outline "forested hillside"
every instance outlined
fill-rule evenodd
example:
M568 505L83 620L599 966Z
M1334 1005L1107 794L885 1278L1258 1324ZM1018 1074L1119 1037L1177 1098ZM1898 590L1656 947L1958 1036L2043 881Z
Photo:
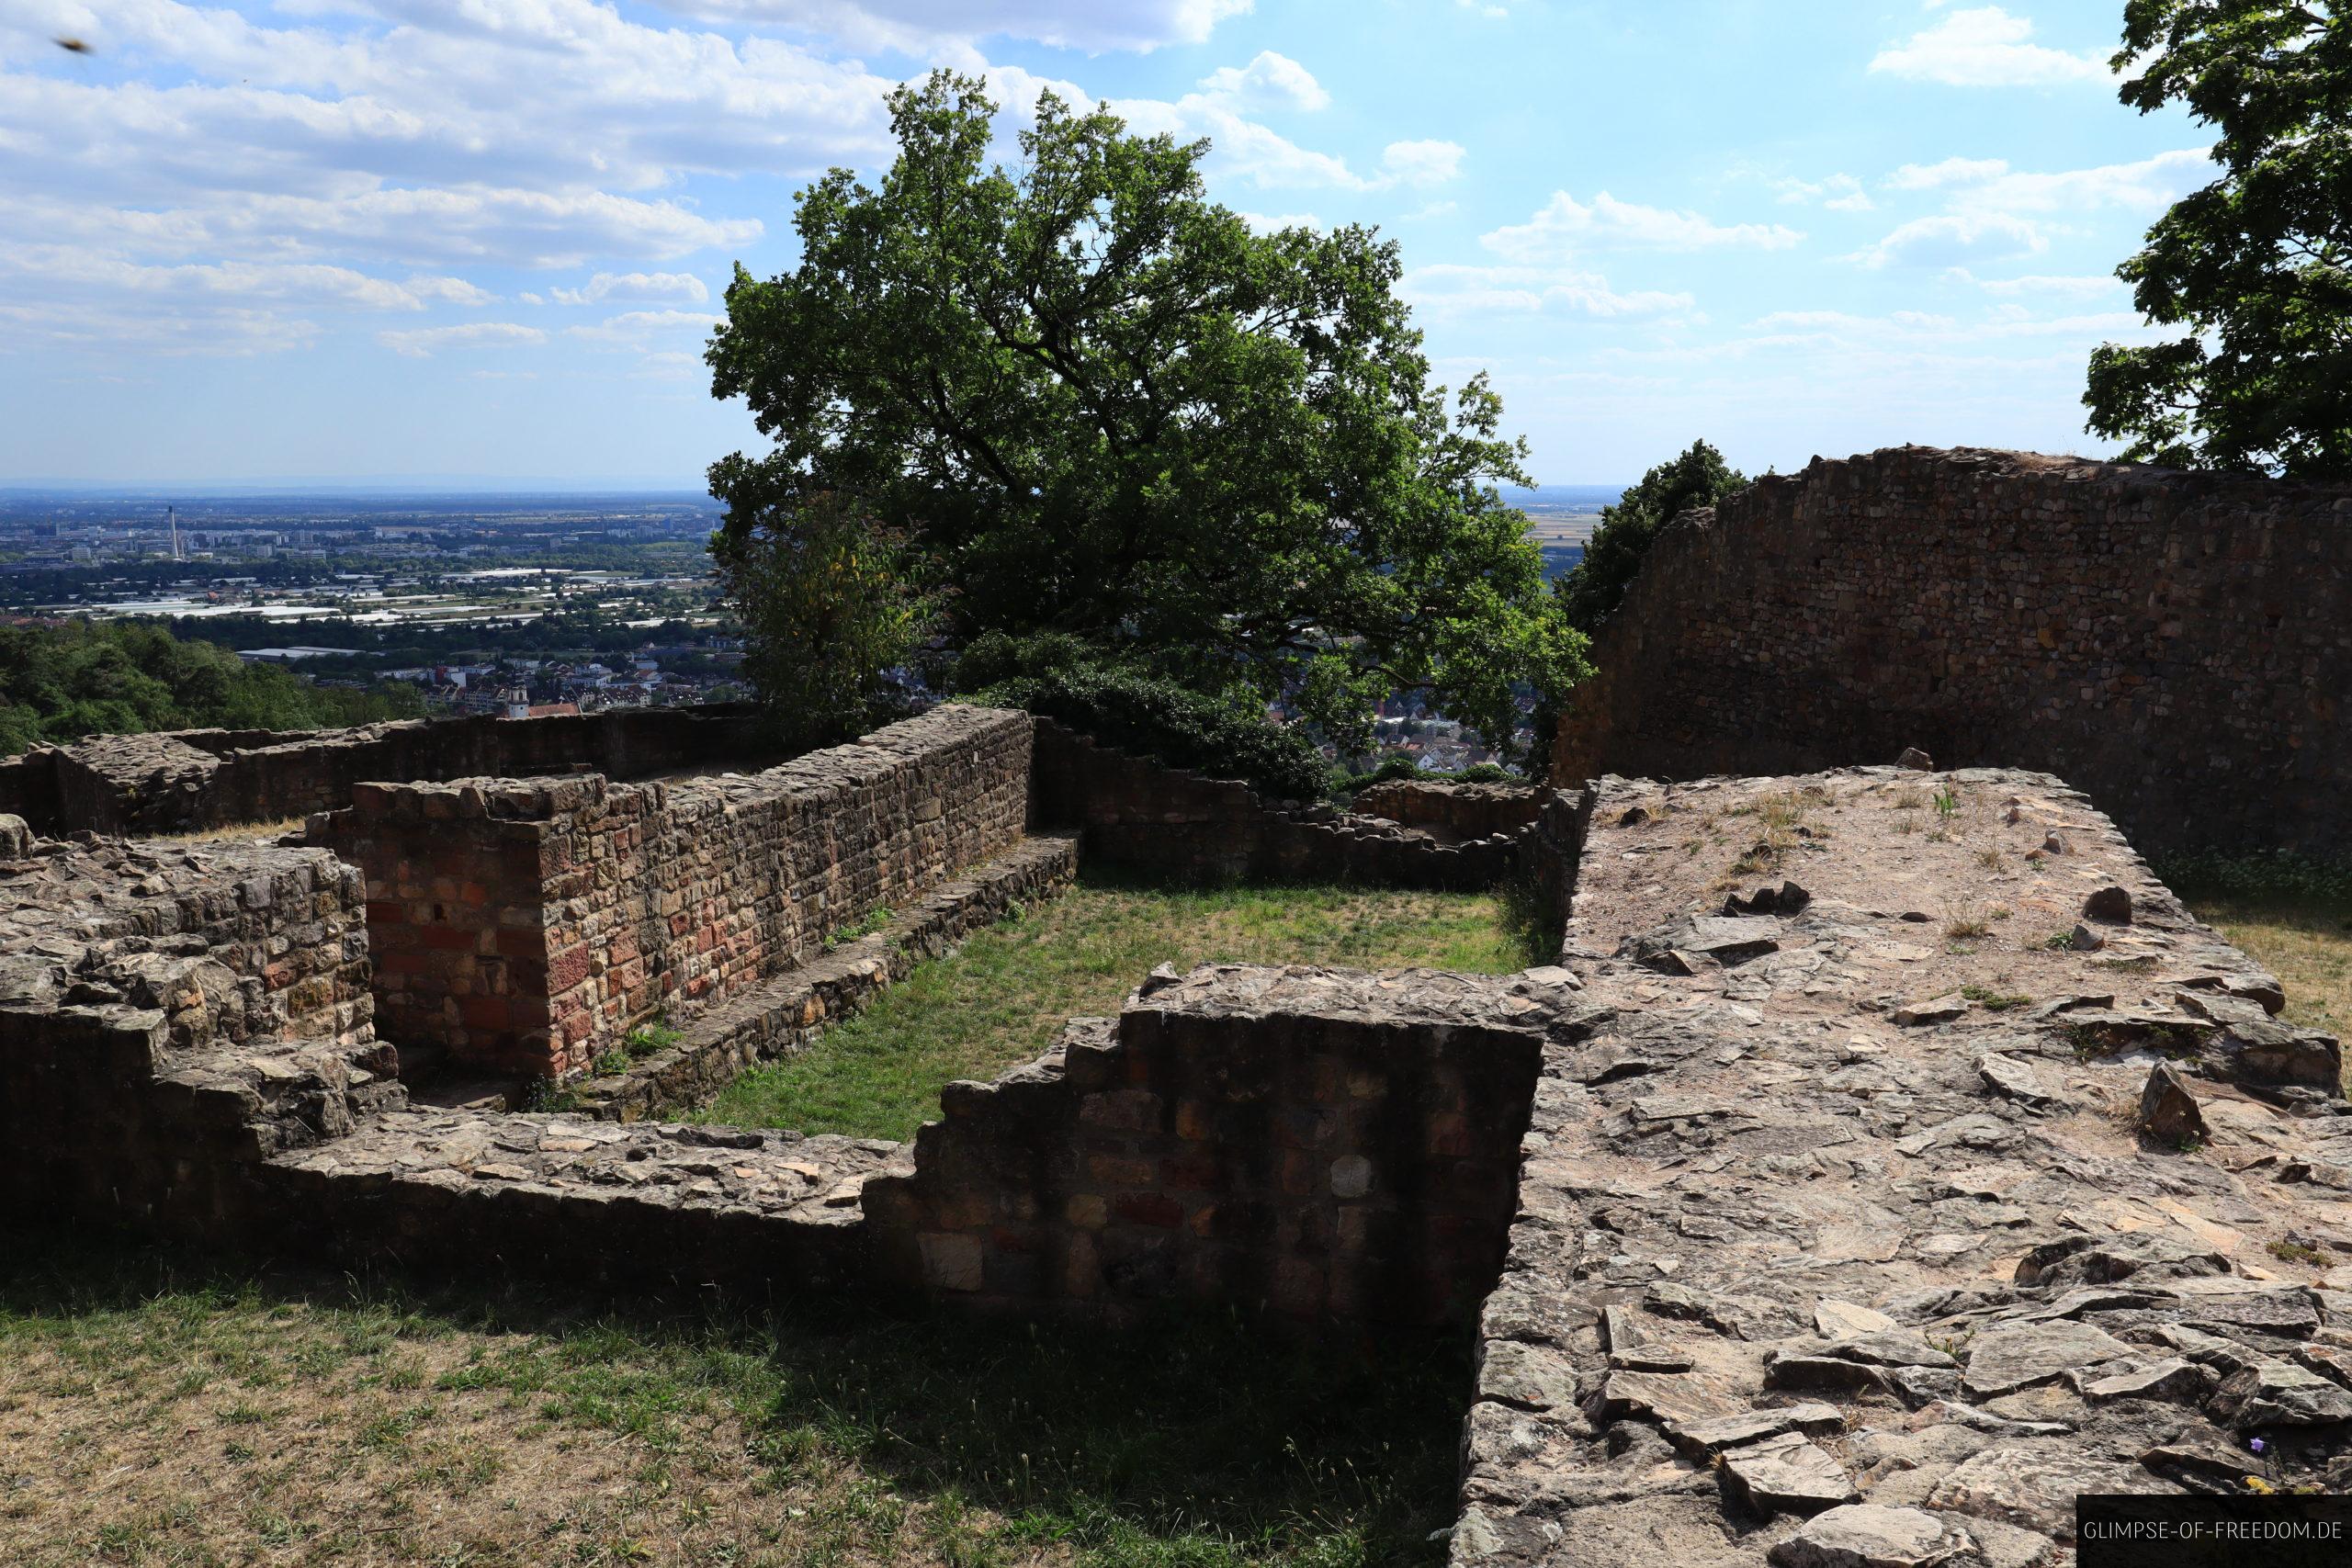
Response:
M120 733L202 727L300 728L354 724L379 718L421 716L424 707L413 688L384 687L363 691L316 686L279 668L247 663L216 643L177 638L160 627L132 624L74 622L0 626L0 755L14 755L39 742L72 740L90 732Z

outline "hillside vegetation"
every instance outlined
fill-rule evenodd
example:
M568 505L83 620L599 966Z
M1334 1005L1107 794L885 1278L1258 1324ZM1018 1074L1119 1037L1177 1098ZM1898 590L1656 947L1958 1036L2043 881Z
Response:
M361 691L318 687L279 668L247 663L231 650L209 642L181 639L154 626L78 622L0 626L0 755L15 755L38 743L70 741L90 733L129 733L193 728L311 728L423 716L422 698L413 689L381 688Z

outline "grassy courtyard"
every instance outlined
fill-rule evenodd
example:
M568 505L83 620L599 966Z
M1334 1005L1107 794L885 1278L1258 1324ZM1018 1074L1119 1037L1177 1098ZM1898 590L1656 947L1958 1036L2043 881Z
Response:
M105 1238L0 1235L13 1267L0 1282L0 1560L14 1567L438 1564L438 1568L647 1563L737 1568L881 1563L1198 1568L1259 1563L1338 1568L1438 1561L1428 1533L1451 1522L1455 1445L1469 1372L1458 1346L1384 1351L1287 1343L1232 1322L1181 1325L1123 1339L1077 1330L885 1316L831 1303L761 1316L723 1314L693 1301L603 1304L508 1290L420 1293L415 1286L170 1258Z
M1109 1015L1156 964L1216 962L1295 963L1363 968L1419 966L1502 974L1539 962L1498 897L1319 886L1166 888L1089 874L1066 894L969 938L957 952L918 967L856 1017L827 1032L809 1051L741 1077L693 1117L698 1121L903 1139L936 1112L940 1086L957 1078L989 1079L1043 1053L1069 1016Z

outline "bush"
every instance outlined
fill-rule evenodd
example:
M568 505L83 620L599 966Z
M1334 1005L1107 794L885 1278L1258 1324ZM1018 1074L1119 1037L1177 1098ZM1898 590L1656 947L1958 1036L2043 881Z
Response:
M2305 904L2352 911L2352 865L2318 861L2286 852L2239 853L2200 852L2161 858L2154 868L2177 895L2186 899L2223 898Z
M1011 676L970 694L969 700L988 705L1019 708L1049 717L1102 744L1212 776L1244 780L1271 798L1306 801L1322 798L1330 788L1330 771L1317 747L1299 730L1286 729L1170 682L1128 672L1080 667Z
M132 733L197 728L308 729L423 716L424 704L414 686L397 685L359 692L316 686L285 669L243 660L232 650L207 641L178 638L156 624L74 622L0 626L0 756L13 755L41 742L69 743L88 733Z
M1476 764L1453 774L1422 770L1409 756L1391 755L1371 770L1361 773L1340 773L1334 781L1338 794L1350 796L1375 784L1398 780L1417 782L1450 784L1524 784L1530 781L1493 762Z

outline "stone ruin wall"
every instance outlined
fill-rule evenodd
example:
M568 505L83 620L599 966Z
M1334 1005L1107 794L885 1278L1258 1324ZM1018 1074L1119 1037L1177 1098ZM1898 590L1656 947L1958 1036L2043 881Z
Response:
M1421 780L1393 780L1374 784L1357 793L1350 807L1355 814L1394 821L1405 827L1442 832L1452 841L1513 835L1537 819L1548 792L1533 786L1496 784L1457 784Z
M866 1183L865 1203L880 1273L937 1297L1003 1310L1056 1310L1127 1315L1154 1303L1242 1303L1298 1319L1431 1324L1463 1319L1498 1273L1514 1205L1517 1157L1546 1034L1566 992L1559 971L1510 981L1419 972L1374 976L1301 969L1214 967L1148 980L1118 1019L1075 1021L1054 1053L992 1084L954 1083L942 1097L944 1117L919 1133L909 1168Z
M322 731L205 730L87 738L69 747L37 747L17 759L0 760L0 811L24 817L36 831L53 838L85 830L111 834L173 833L300 818L349 805L357 784L373 780L429 781L593 772L625 780L698 767L752 764L778 753L756 709L746 704L514 719L486 716L402 721Z
M383 1026L395 1039L443 1047L468 1068L547 1077L572 1074L659 1013L677 1024L809 955L878 908L902 906L1021 839L1027 811L1031 724L1023 714L949 705L758 774L630 785L599 777L360 786L353 806L319 820L313 836L364 870Z
M204 1237L238 1228L239 1173L289 1147L349 1132L357 1117L396 1093L391 1054L374 1038L359 874L323 852L254 845L70 844L0 831L0 1198L17 1211L131 1222Z
M1176 878L1338 881L1439 890L1477 890L1496 886L1516 868L1525 827L1497 828L1492 836L1449 842L1365 816L1340 812L1327 806L1266 801L1249 784L1174 769L1104 746L1042 716L1037 720L1034 818L1041 822L1083 829L1088 857Z
M1553 777L1793 773L1827 765L1885 761L1916 746L1944 767L1995 763L2052 772L2092 795L2147 852L2279 847L2337 859L2352 853L2352 824L2341 807L2352 773L2352 491L1998 452L1900 447L1769 479L1662 533L1593 653L1600 672L1573 696L1553 754Z

